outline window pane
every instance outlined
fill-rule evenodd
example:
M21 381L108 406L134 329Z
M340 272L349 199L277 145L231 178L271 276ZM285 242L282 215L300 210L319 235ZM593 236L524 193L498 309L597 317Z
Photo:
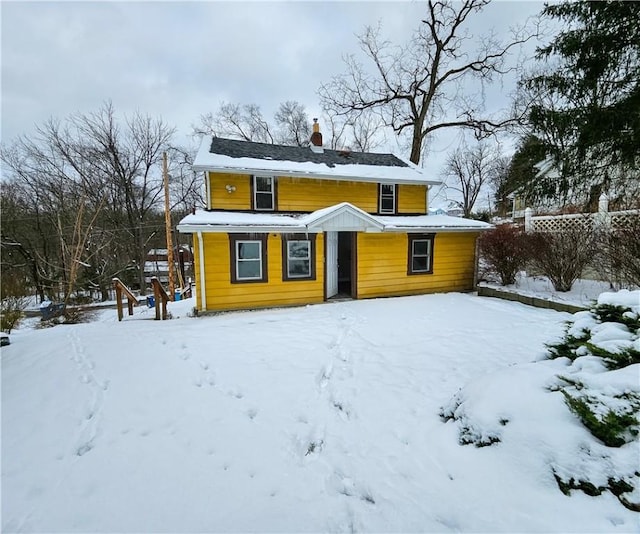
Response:
M394 210L394 199L392 198L387 198L383 197L381 200L381 211L384 212L393 212Z
M291 259L288 263L288 273L289 277L303 277L310 276L310 260L306 259L302 260L296 259Z
M265 193L257 192L255 196L256 196L256 209L266 209L270 210L273 209L273 197L271 193Z
M238 259L260 259L260 254L261 242L237 242L238 252Z
M289 258L309 258L310 241L288 241L288 252Z
M261 260L242 260L238 262L238 267L237 274L239 279L246 279L261 278Z
M413 241L413 255L421 255L425 256L429 254L429 248L430 242L425 240L419 241Z
M423 256L419 256L412 259L412 272L423 272L428 270L428 258Z
M394 188L393 184L382 184L382 190L381 188L382 195L389 195L393 196L394 192Z
M272 192L272 178L268 177L255 177L255 187L256 191L268 192Z

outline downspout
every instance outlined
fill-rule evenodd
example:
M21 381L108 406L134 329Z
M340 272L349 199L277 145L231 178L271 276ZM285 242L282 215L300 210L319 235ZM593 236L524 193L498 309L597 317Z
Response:
M205 275L205 269L204 254L203 239L202 232L197 232L198 242L198 254L200 266L200 289L201 311L206 311L206 298Z
M473 287L473 291L477 291L478 284L479 270L479 242L480 234L477 234L475 241L474 264Z
M206 206L207 210L211 210L211 201L210 192L211 188L210 181L210 174L207 170L203 173L205 174L204 179L205 190Z

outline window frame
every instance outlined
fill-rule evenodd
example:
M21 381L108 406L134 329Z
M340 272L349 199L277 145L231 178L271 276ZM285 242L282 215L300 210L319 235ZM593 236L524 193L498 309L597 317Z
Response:
M379 183L378 194L378 213L382 215L393 215L397 213L398 209L398 203L397 184ZM383 194L383 190L384 186L391 186L393 192L392 196L393 200L393 208L390 210L383 210L383 197L389 198L390 195L386 194L387 195Z
M282 234L282 281L303 281L316 280L316 233L311 233L309 234ZM310 271L309 275L303 276L289 276L289 248L288 243L294 241L309 241L310 247L309 249Z
M275 176L271 175L252 175L251 180L251 202L252 210L264 212L276 211L277 207L277 180ZM270 193L271 197L271 208L258 208L257 195L267 193L266 191L257 191L257 179L260 178L271 179L271 189Z
M259 283L268 282L267 259L268 234L228 234L230 246L230 280L232 284ZM260 244L260 256L261 276L258 278L240 278L238 275L238 267L240 258L238 258L238 244L245 242L251 243L256 242Z
M433 274L434 246L435 238L435 234L408 234L408 254L407 275L416 275ZM414 243L425 241L429 243L428 265L426 270L414 270L413 265L413 260L417 257L424 257L424 255L414 255Z

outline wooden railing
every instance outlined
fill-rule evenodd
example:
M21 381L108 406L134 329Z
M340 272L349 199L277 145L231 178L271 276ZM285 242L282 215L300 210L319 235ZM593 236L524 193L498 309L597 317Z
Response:
M117 310L118 316L118 320L122 322L123 314L122 297L123 293L127 298L128 308L128 313L130 316L133 315L133 306L139 305L138 299L131 291L122 281L117 278L113 278L112 281L113 281L116 293Z
M169 300L169 296L160 282L157 277L152 277L151 280L154 295L155 307L155 320L164 320L168 318L167 307L167 303L170 299Z

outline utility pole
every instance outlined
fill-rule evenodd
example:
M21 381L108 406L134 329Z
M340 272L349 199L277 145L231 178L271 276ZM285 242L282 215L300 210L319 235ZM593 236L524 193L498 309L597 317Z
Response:
M167 250L168 266L169 288L169 297L172 302L175 298L174 271L175 266L174 264L173 251L172 232L169 201L169 181L167 157L167 153L163 152L163 175L165 199L165 220L166 236Z

